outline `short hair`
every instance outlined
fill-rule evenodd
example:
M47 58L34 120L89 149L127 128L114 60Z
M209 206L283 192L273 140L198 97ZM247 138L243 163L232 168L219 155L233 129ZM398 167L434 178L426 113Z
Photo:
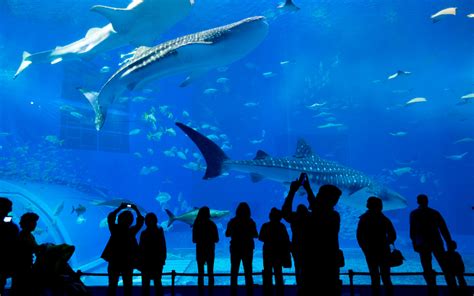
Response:
M428 204L428 196L424 194L421 194L417 196L417 203L421 206L427 206Z
M157 214L151 213L147 213L145 217L145 224L148 226L152 226L157 224L158 223L158 219L156 215Z
M269 217L270 221L274 221L278 222L281 221L282 217L282 213L281 210L280 210L275 207L273 207L270 212Z
M24 228L29 224L33 222L37 222L39 220L39 216L36 213L30 212L23 214L20 219L20 224L21 228Z
M372 196L368 198L367 203L367 207L369 210L382 211L383 207L383 203L381 199L377 197L373 196Z
M13 204L11 200L7 198L3 197L0 197L0 209L6 208L8 207L12 207Z
M118 224L124 226L130 227L132 224L134 219L133 215L131 211L125 210L127 211L124 211L118 215Z

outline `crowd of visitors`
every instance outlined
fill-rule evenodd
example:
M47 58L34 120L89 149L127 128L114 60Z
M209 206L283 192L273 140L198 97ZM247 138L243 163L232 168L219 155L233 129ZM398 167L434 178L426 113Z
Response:
M339 245L340 216L335 207L342 193L335 185L322 185L314 195L306 174L302 173L299 178L291 183L289 192L281 208L272 208L269 214L269 221L263 224L259 232L247 203L241 202L238 206L234 217L228 222L225 236L230 238L231 294L236 296L239 270L243 264L247 294L253 295L253 257L256 238L263 243L263 295L284 295L283 268L290 268L293 262L299 295L321 295L332 296L341 294L340 268L345 265L344 254ZM11 295L38 295L46 289L53 291L53 295L84 295L88 292L67 263L74 251L74 247L66 245L55 246L50 244L38 245L33 234L39 218L36 213L25 213L20 220L21 231L8 215L12 210L12 202L6 198L0 198L0 295L4 295L4 288L8 278L12 278ZM108 295L116 295L119 278L123 277L124 295L132 296L133 270L140 269L142 278L142 295L150 295L150 284L153 279L156 295L163 295L161 278L167 255L165 235L155 214L149 212L144 218L136 205L123 203L107 216L110 237L101 256L108 264ZM414 249L419 255L429 295L438 295L435 272L432 266L432 255L436 258L441 268L451 295L470 295L464 276L464 264L441 213L428 206L428 197L422 194L417 197L418 207L410 213L410 236ZM365 256L371 279L372 295L382 295L380 280L384 283L385 295L394 295L390 269L401 264L404 256L394 246L397 236L394 226L388 217L383 214L383 202L380 198L373 196L367 199L367 210L360 218L357 227L357 241ZM200 208L192 229L192 240L196 245L196 256L199 294L203 292L207 265L208 291L212 294L214 282L215 245L220 241L217 226L211 219L210 210L207 206ZM294 196L301 188L306 192L307 204L299 204L293 212ZM289 223L292 235L291 240L282 219ZM136 237L145 223L147 228L141 232L140 241Z

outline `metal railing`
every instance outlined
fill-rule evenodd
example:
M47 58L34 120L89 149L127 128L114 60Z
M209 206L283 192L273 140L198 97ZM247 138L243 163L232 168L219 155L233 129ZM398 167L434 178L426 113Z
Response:
M357 272L350 269L346 272L341 272L339 276L348 276L349 280L349 285L350 295L353 296L355 295L355 291L354 276L370 276L370 272ZM180 276L187 277L196 277L200 274L196 273L179 273L174 270L170 271L172 272L163 273L162 276L171 276L171 284L170 288L171 292L171 295L175 296L176 277ZM390 275L393 276L422 276L425 274L422 272L391 272ZM109 275L106 273L84 273L79 270L77 273L80 276L93 276L104 277ZM213 273L214 277L230 277L231 273ZM256 272L252 273L252 276L262 276L263 272ZM474 277L474 273L464 273L464 277ZM295 276L295 273L283 273L283 276ZM440 272L435 272L435 276L441 276L444 274ZM141 273L134 273L133 276L141 276ZM238 276L244 276L244 273L239 273ZM208 273L203 276L207 277Z

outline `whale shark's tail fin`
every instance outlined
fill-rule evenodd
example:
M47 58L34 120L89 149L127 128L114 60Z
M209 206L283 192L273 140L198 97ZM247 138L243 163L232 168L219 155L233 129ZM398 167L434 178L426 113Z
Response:
M25 51L23 52L22 61L18 69L13 78L14 79L16 79L19 74L25 70L28 66L32 64L32 61L30 60L31 54Z
M207 165L206 171L203 179L207 179L217 177L223 173L224 169L224 161L230 159L221 148L217 144L213 142L209 139L195 130L181 123L177 122L176 124L183 132L187 134L196 145L204 157Z
M168 220L167 227L169 228L176 219L175 215L169 210L167 209L165 209L165 211L168 216Z
M124 32L130 29L130 23L134 16L131 10L121 8L117 8L100 5L96 5L91 8L91 11L94 11L100 14L109 20L113 27L115 31L119 33Z
M279 5L278 8L281 9L292 11L296 11L300 9L300 8L295 5L292 0L285 0L285 2Z
M98 99L99 93L94 91L89 91L82 88L78 88L78 89L84 96L89 102L92 106L95 114L95 122L96 130L99 131L102 127L105 121L105 113L101 107L100 107Z

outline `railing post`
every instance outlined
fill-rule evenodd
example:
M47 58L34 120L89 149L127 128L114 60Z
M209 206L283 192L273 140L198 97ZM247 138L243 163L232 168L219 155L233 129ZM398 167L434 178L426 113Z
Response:
M175 294L175 286L176 272L177 271L173 270L171 272L171 295L174 296Z
M353 281L354 275L354 271L351 269L349 269L348 273L349 277L350 291L350 295L353 296L355 295L354 286L354 279Z

